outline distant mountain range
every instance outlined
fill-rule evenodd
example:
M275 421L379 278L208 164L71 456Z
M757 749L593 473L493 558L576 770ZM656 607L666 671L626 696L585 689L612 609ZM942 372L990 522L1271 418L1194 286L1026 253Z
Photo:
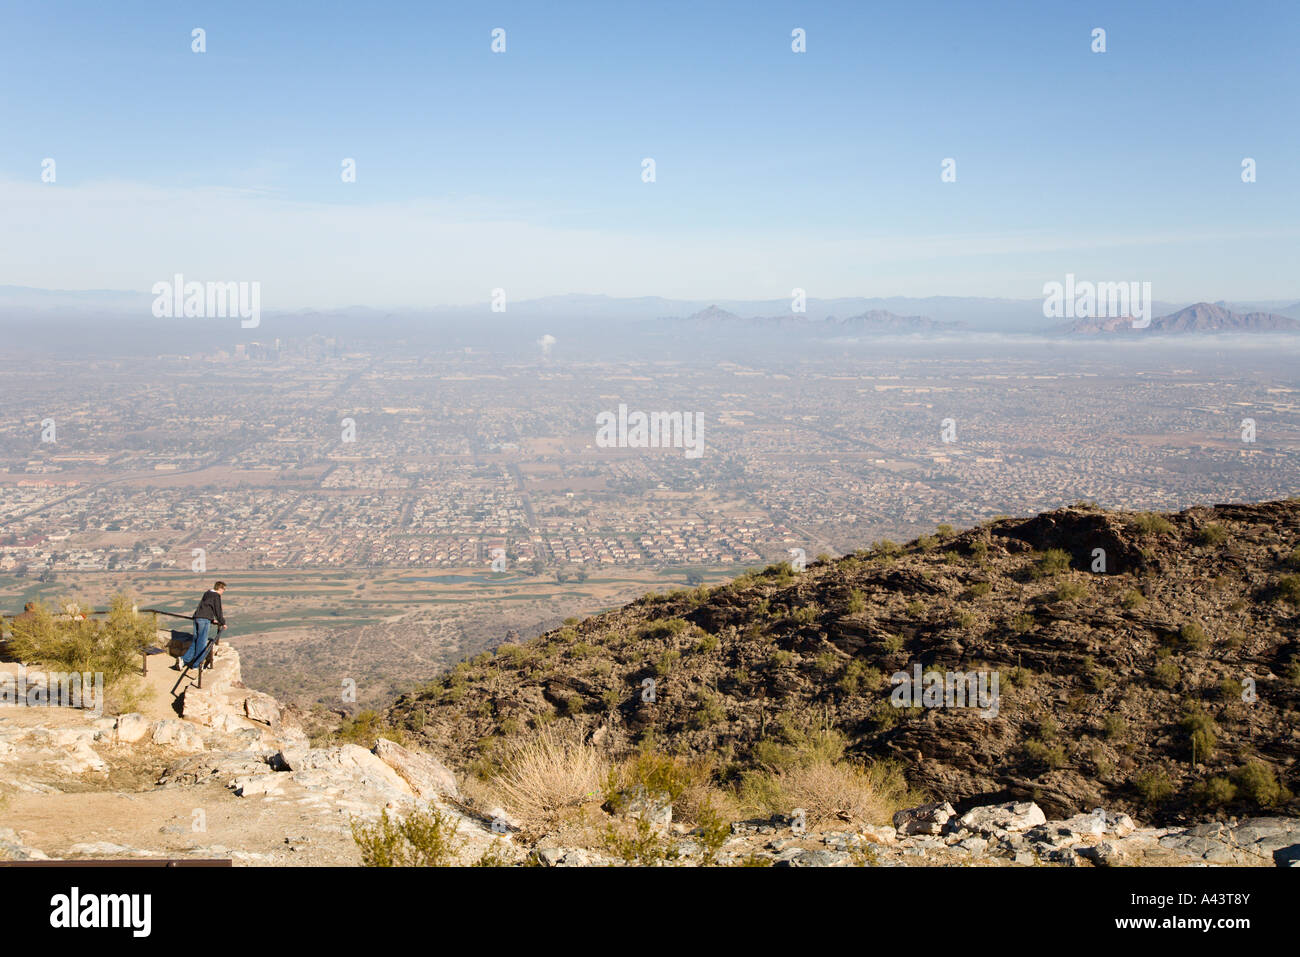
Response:
M928 333L961 328L964 324L957 322L942 322L926 316L915 315L905 316L882 309L870 309L862 313L842 318L831 315L821 318L811 318L806 314L790 314L744 318L714 304L687 317L684 322L714 327L725 326L741 326L756 330L788 331L821 336L833 337L909 333Z
M1212 303L1201 302L1151 320L1147 327L1135 327L1133 318L1125 317L1080 319L1074 322L1065 330L1067 334L1100 336L1117 335L1163 335L1243 333L1300 332L1300 320L1282 314L1270 312L1234 312L1224 302Z
M701 300L573 294L510 301L507 313L492 314L487 296L479 303L376 308L372 306L302 308L296 303L280 303L269 288L263 299L263 327L245 332L249 338L306 334L351 335L364 328L369 336L402 338L439 326L441 335L470 327L465 321L492 315L492 328L504 331L515 322L538 326L562 339L584 337L593 329L641 334L682 323L721 325L737 329L807 330L819 338L888 334L969 333L1054 334L1064 332L1088 335L1126 331L1128 320L1111 323L1080 321L1071 326L1044 319L1042 298L1022 299L953 296L807 298L807 312L793 315L789 298L754 300ZM117 336L125 321L144 329L194 336L194 325L151 316L152 293L142 290L49 290L0 284L0 323L24 323L36 332L67 337L55 327L71 323L89 329L98 325ZM1158 300L1152 303L1152 332L1296 331L1285 320L1300 320L1300 302L1285 300L1197 303ZM1241 324L1208 318L1200 324L1189 319L1187 328L1165 328L1166 318L1189 310L1221 310L1244 317Z

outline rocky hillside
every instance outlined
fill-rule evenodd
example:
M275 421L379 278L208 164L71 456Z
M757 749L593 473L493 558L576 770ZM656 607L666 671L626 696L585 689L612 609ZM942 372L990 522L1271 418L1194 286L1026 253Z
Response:
M946 528L902 546L884 542L839 559L823 558L800 572L778 565L717 587L658 595L475 658L420 692L403 697L384 715L387 722L456 765L490 779L514 742L538 728L569 729L615 756L652 743L661 752L717 758L717 781L734 785L831 729L847 739L849 757L896 759L911 786L961 810L1001 802L1033 800L1055 819L1103 807L1168 826L1256 814L1297 815L1300 766L1300 500L1264 504L1198 507L1173 515L1119 513L1078 505L1026 519L1004 519L961 532ZM996 714L955 706L894 706L891 675L982 671L998 679Z

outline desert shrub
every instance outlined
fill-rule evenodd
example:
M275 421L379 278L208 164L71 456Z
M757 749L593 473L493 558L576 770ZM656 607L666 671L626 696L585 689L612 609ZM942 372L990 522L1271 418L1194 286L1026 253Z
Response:
M795 663L796 657L792 652L782 649L778 649L772 653L769 662L772 667L777 669L790 667Z
M820 607L815 603L811 603L794 610L791 616L796 623L804 624L808 624L816 621L821 613Z
M1124 719L1117 715L1113 714L1108 714L1103 721L1103 732L1108 740L1117 740L1123 737L1127 731L1127 724Z
M607 851L627 865L654 866L679 856L675 843L665 834L656 829L650 821L641 815L633 818L618 819L607 824L604 837L604 846Z
M574 733L563 733L552 728L544 728L531 736L517 742L503 760L501 771L491 780L492 787L506 805L527 821L551 823L565 810L578 807L599 796L609 772L609 763L597 748L584 742Z
M1179 637L1182 643L1189 649L1195 651L1203 651L1209 646L1210 642L1202 626L1194 622L1182 624L1179 631Z
M679 821L706 827L716 825L718 817L725 817L735 812L734 801L716 786L714 779L715 769L711 758L690 759L661 754L648 744L632 756L618 763L607 772L603 785L604 805L615 814L624 814L633 802L648 797L655 801L662 798L673 805L674 817ZM637 842L647 837L637 824L630 834L627 825L614 828L616 840Z
M1217 744L1218 727L1212 718L1198 707L1191 707L1186 711L1182 720L1182 728L1188 735L1189 744L1196 759L1200 761L1208 760L1213 754Z
M819 654L813 659L814 667L823 675L830 675L839 669L840 665L840 657L831 651L827 651Z
M1181 671L1176 663L1170 657L1163 657L1158 661L1153 670L1153 680L1163 688L1172 689L1177 686L1181 678Z
M1216 776L1200 782L1195 785L1192 792L1194 799L1200 803L1214 807L1222 806L1233 802L1237 794L1237 789L1230 779L1224 776Z
M992 583L985 581L983 582L976 582L971 585L969 590L972 597L983 597L989 594L992 590Z
M895 811L919 802L920 798L908 787L900 767L892 762L882 761L863 766L848 761L832 762L824 759L776 773L774 782L777 805L764 808L768 813L789 813L795 808L804 808L809 826L815 827L846 816L850 822L861 824L887 824Z
M1055 596L1057 601L1066 602L1075 602L1081 600L1087 593L1087 587L1083 582L1065 581L1059 584L1055 590Z
M641 629L641 637L651 639L660 639L677 635L691 627L689 622L677 617L646 622Z
M1028 613L1020 613L1013 618L1010 624L1012 632L1016 634L1024 634L1032 630L1035 624L1034 617Z
M1174 531L1173 525L1163 516L1150 512L1136 514L1129 522L1129 526L1132 530L1145 535L1168 535Z
M681 656L680 652L675 649L668 649L662 653L654 663L654 668L657 676L661 677L665 677L669 675L680 660Z
M1146 601L1145 597L1138 589L1129 589L1124 594L1121 601L1123 607L1128 610L1132 610L1142 606Z
M1288 801L1291 796L1288 790L1278 782L1274 769L1263 761L1253 760L1238 768L1233 774L1233 780L1242 796L1262 807L1269 807Z
M1197 541L1204 545L1213 545L1220 544L1226 540L1228 536L1226 529L1222 526L1215 523L1211 523L1201 528L1197 533Z
M883 676L879 670L868 665L860 659L853 659L845 667L837 683L838 689L847 695L853 695L865 690L871 690L879 686Z
M1063 573L1069 569L1071 559L1069 553L1062 549L1049 549L1039 558L1033 570L1033 575L1037 578L1052 577Z
M1284 600L1292 604L1300 605L1300 575L1287 575L1281 577L1278 582L1278 592L1280 597Z
M334 742L355 744L368 749L374 748L378 738L384 737L404 745L408 739L404 728L391 725L384 716L373 710L362 710L342 722L331 737Z
M753 744L750 752L754 762L772 771L780 771L821 761L838 762L843 756L847 743L845 736L834 728L815 725L808 717L787 712L778 717L773 732Z
M1222 700L1227 701L1240 701L1243 687L1238 680L1228 677L1224 677L1220 682L1217 688L1218 697Z
M1065 766L1068 760L1064 747L1059 744L1052 744L1036 738L1026 741L1024 748L1025 754L1033 761L1044 765L1053 770Z
M697 826L695 832L701 845L701 865L706 866L713 864L719 852L731 836L731 818L717 809L712 801L708 801L699 810L696 815Z
M696 704L696 709L691 718L691 725L699 730L704 730L722 723L725 719L726 715L721 696L710 692L702 692L697 695Z
M506 660L516 665L522 664L525 660L527 656L527 651L521 646L515 643L502 643L497 647L496 652L497 656Z
M143 652L156 638L156 615L134 613L132 599L120 591L112 597L108 614L102 619L56 614L43 604L36 604L30 617L14 619L11 624L11 636L6 649L7 657L50 672L103 675L105 696L124 702L135 700L132 678L140 673ZM79 608L73 603L66 603L66 607L80 615Z
M369 867L419 867L450 866L456 863L456 855L465 842L457 833L454 818L435 810L413 810L402 819L394 820L385 808L376 822L367 824L354 819L351 823L352 836L361 854L363 865Z
M860 590L854 589L850 594L847 606L847 610L848 614L860 614L865 610L866 606L864 595Z
M1165 768L1157 767L1143 771L1133 777L1132 783L1145 802L1151 805L1157 804L1169 798L1174 792L1174 787Z
M692 648L696 653L706 653L716 651L720 645L720 639L714 634L704 633Z

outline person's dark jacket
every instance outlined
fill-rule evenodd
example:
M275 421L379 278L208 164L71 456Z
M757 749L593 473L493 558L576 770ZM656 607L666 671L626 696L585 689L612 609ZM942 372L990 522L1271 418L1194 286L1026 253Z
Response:
M207 619L214 622L220 627L224 627L226 623L223 615L221 594L213 590L209 590L204 593L192 617Z

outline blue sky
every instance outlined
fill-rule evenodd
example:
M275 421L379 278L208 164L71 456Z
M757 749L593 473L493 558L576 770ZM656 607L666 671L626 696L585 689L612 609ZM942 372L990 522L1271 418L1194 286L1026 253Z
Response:
M1156 298L1300 298L1300 156L1299 4L1190 2L758 3L129 3L10 4L0 36L0 217L0 284L69 288L142 288L178 270L196 278L259 279L276 305L407 305L478 301L499 285L516 298L571 292L715 298L785 296L798 285L814 296L958 294L1031 297L1068 270L1087 278L1152 280ZM357 183L339 181L342 158L357 159ZM190 52L191 28L207 30L207 53ZM943 158L957 160L957 183L939 182ZM807 30L807 53L790 52L792 28ZM1092 28L1107 30L1107 53L1090 52ZM1240 162L1255 158L1259 182L1242 184ZM57 160L57 183L39 182L44 157ZM656 159L657 183L640 182L642 158ZM490 52L492 28L506 29L507 52Z

